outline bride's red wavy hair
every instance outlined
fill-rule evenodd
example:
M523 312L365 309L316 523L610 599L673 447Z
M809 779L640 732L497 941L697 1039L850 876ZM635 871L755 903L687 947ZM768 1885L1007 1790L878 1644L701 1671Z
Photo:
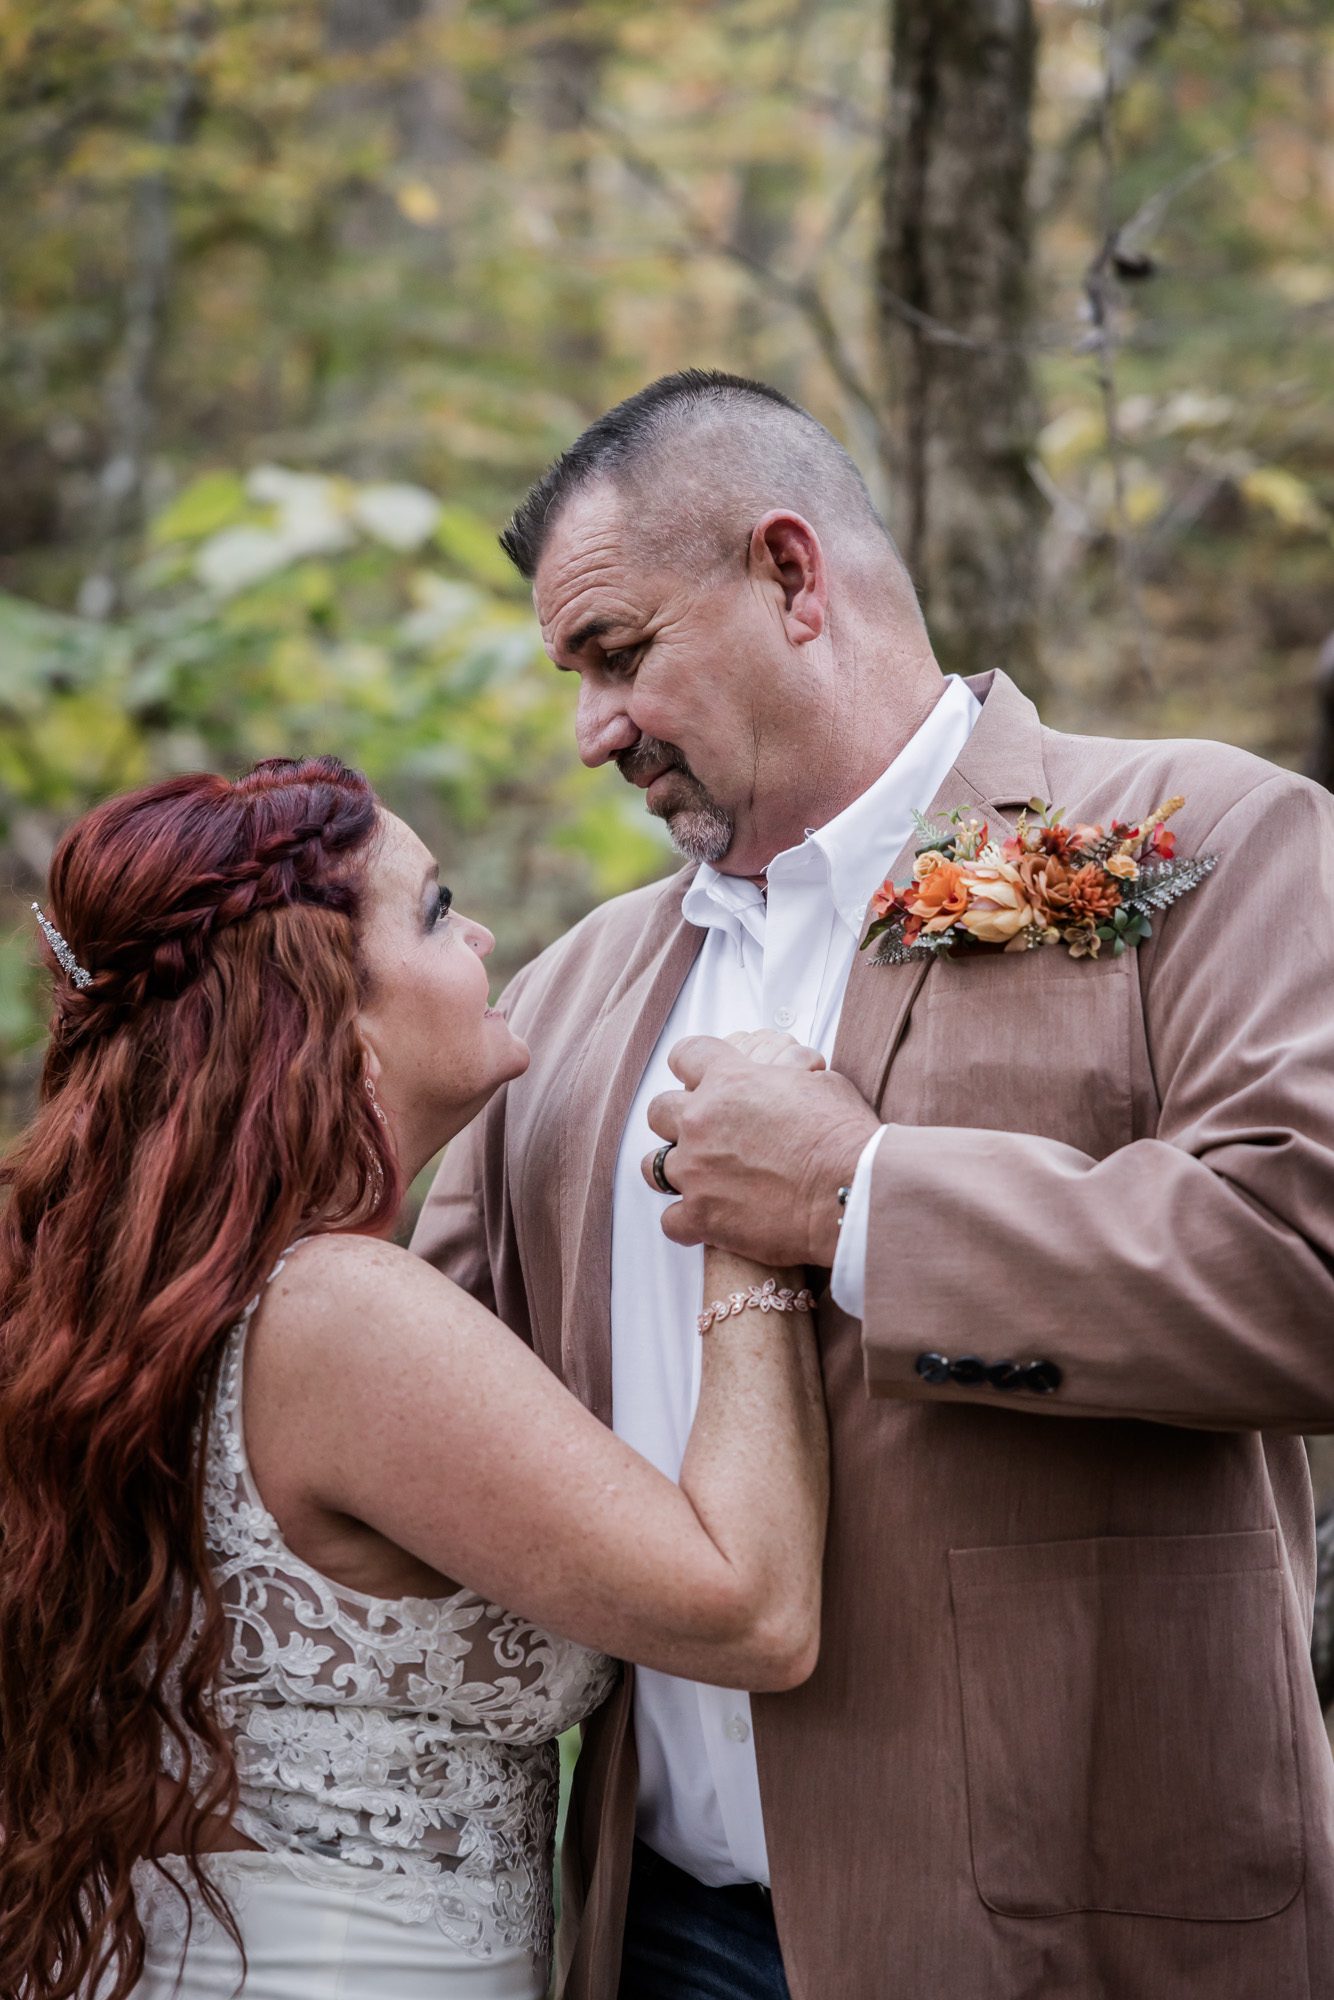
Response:
M184 775L103 804L71 828L53 857L47 913L93 979L83 990L59 970L38 1114L0 1169L8 1195L0 1221L0 1992L9 2000L68 2000L110 1975L105 2000L124 2000L140 1975L145 1949L130 1882L135 1858L160 1850L167 1829L217 1914L230 1921L196 1866L205 1820L235 1803L236 1776L212 1698L225 1632L204 1556L198 1435L224 1337L289 1241L312 1230L374 1229L396 1211L402 1192L398 1167L364 1088L365 1054L356 1023L368 976L359 951L360 901L380 811L367 781L332 758L266 761L240 780ZM157 1789L165 1758L181 1772L169 1804Z

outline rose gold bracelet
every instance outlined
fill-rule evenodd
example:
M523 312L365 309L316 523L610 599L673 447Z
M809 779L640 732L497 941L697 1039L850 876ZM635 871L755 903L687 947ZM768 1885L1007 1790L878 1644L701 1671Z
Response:
M812 1310L815 1304L814 1292L805 1287L795 1291L790 1288L779 1288L776 1279L770 1278L745 1290L733 1291L727 1298L714 1301L701 1312L698 1319L698 1330L701 1336L707 1334L716 1322L739 1314L750 1307L764 1312L788 1313Z

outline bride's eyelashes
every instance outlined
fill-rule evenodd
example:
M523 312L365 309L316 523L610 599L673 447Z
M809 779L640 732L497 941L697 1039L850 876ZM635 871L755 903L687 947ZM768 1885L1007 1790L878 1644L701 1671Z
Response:
M428 910L427 929L433 930L448 917L452 904L452 891L443 884L436 888Z

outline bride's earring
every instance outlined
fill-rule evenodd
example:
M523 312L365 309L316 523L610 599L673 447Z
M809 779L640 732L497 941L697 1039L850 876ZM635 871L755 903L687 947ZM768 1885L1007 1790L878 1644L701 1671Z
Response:
M369 1075L365 1079L365 1088L370 1099L372 1108L378 1120L383 1124L387 1124L387 1119L377 1097L373 1079Z

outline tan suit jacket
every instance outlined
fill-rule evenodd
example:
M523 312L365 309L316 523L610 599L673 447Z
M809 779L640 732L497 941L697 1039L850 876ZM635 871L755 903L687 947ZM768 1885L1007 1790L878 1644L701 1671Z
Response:
M874 1170L865 1325L823 1300L818 1322L834 1455L822 1657L806 1686L752 1703L776 1917L793 2000L1305 2000L1334 1997L1334 1776L1307 1658L1313 1582L1312 1500L1300 1432L1334 1429L1334 802L1319 789L1231 747L1195 742L1124 742L1051 733L1013 684L998 674L973 682L985 708L935 807L976 806L1002 829L1033 794L1068 807L1070 820L1135 819L1180 792L1179 852L1217 852L1217 871L1120 960L1073 961L1060 949L888 969L860 956L850 978L834 1059L890 1124ZM500 1313L604 1421L612 1415L609 1303L612 1170L626 1112L702 935L679 915L689 870L595 911L514 982L511 1018L533 1044L533 1065L450 1150L415 1237L416 1248ZM563 1993L571 2000L614 2000L633 1831L635 1775L630 1676L585 1732L564 1859ZM1059 1387L1000 1389L969 1360L1056 1363Z

